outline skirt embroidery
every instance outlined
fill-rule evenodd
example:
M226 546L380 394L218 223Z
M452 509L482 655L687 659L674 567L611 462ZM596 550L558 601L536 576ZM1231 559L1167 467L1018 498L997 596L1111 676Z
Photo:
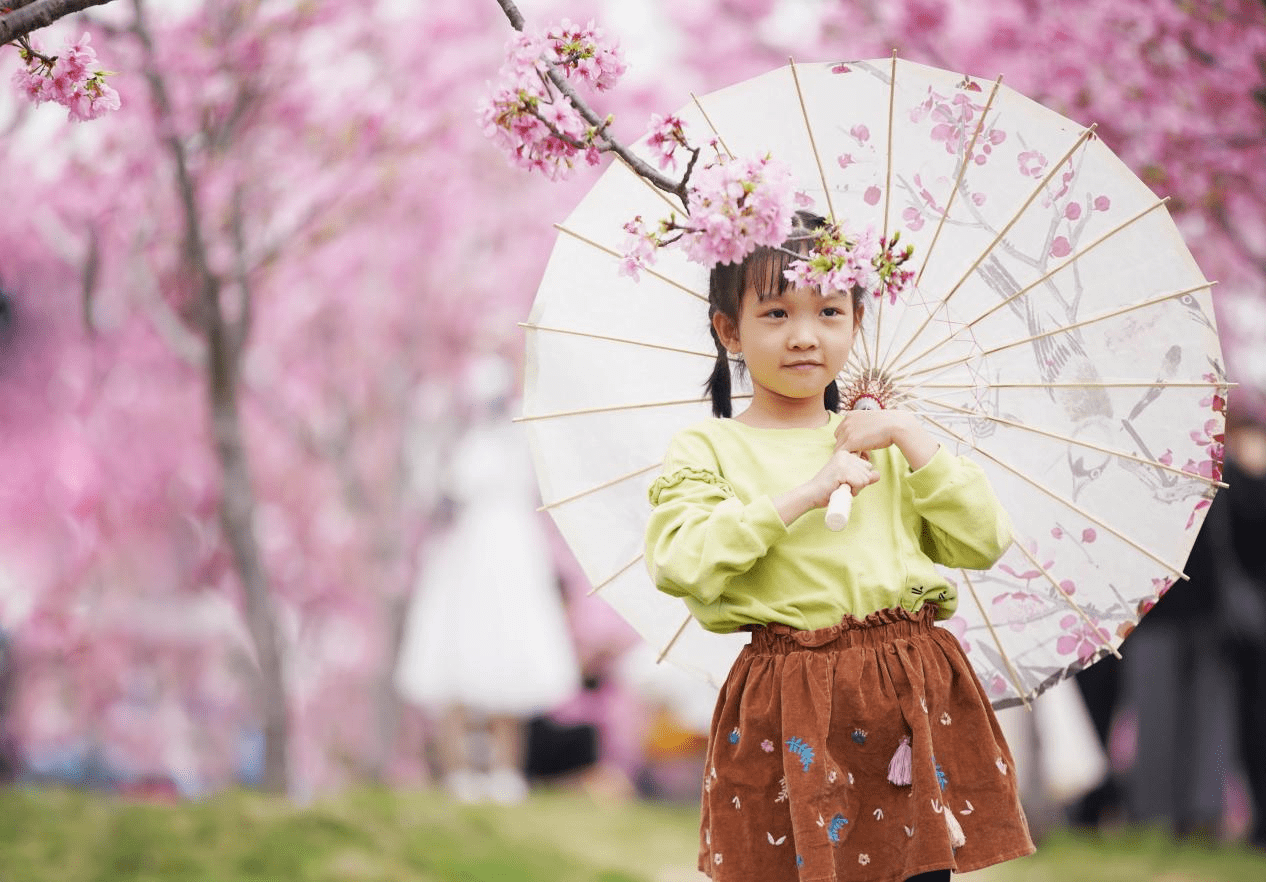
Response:
M804 880L865 880L891 882L944 867L964 872L1033 852L1033 848L1009 768L1009 754L984 693L952 634L935 627L928 608L917 614L891 609L820 631L801 632L778 625L757 629L718 697L703 788L700 869L718 882L797 876ZM973 825L966 835L959 817ZM943 816L930 827L930 815Z

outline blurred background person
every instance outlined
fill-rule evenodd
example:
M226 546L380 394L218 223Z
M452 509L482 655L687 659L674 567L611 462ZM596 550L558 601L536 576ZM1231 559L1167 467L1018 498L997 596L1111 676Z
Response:
M1237 711L1239 753L1253 817L1247 838L1253 846L1266 850L1266 759L1261 748L1266 739L1266 421L1260 411L1241 411L1233 407L1227 417L1223 479L1231 486L1226 492L1225 523L1220 549L1223 559L1220 598L1223 602L1224 648L1232 669Z
M1179 837L1216 838L1221 835L1224 810L1224 792L1233 733L1233 696L1229 662L1219 649L1222 635L1226 556L1225 544L1230 490L1221 490L1213 500L1184 569L1190 580L1174 581L1121 646L1121 700L1127 705L1135 737L1133 762L1125 776L1124 805L1128 819L1133 823L1163 826Z
M451 522L430 546L408 614L395 681L403 698L422 707L437 725L436 746L443 783L457 800L515 802L528 795L524 766L525 722L571 697L580 686L578 663L564 613L550 547L537 513L534 478L527 446L509 415L513 373L503 359L489 356L474 361L466 377L466 391L476 410L446 469L443 486L454 508Z

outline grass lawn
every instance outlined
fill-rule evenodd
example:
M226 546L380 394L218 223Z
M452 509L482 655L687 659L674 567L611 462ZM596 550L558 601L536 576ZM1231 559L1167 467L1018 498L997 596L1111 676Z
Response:
M607 805L573 793L536 792L526 804L512 807L456 806L435 792L358 791L303 807L249 793L228 793L196 803L169 805L126 802L78 792L13 789L0 791L0 882L249 882L677 882L699 882L704 878L694 870L696 807L638 803ZM1125 832L1099 838L1059 834L1044 840L1036 857L956 878L962 882L1024 882L1261 882L1266 879L1266 857L1235 846L1177 846L1156 833Z

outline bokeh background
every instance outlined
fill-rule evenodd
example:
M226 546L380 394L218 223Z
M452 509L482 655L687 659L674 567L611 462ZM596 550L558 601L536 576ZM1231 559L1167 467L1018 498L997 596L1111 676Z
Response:
M513 32L495 0L363 0L359 3L117 0L33 35L50 52L88 30L123 107L91 123L70 123L57 105L31 106L7 85L19 62L15 47L0 46L0 750L3 779L20 788L70 787L136 800L194 802L245 787L278 794L300 807L371 785L397 792L445 792L447 724L397 687L410 609L459 512L448 477L456 453L488 408L488 364L499 365L497 397L512 410L526 316L560 221L606 163L556 183L513 169L481 133L474 109ZM688 97L796 60L902 57L1004 82L1088 125L1164 197L1214 289L1235 410L1266 418L1266 5L1258 0L639 0L520 0L529 24L594 19L623 46L630 69L618 88L594 101L626 143ZM547 519L525 498L522 513L544 536L578 677L566 699L518 721L521 754L531 788L559 784L598 800L692 800L710 696L647 663L635 636L595 597ZM1089 773L1043 778L1036 758L1030 797L1043 831L1067 823L1066 807L1132 758L1128 715ZM1254 813L1230 758L1215 841L1243 841ZM1014 723L1017 739L1043 738L1033 717ZM496 750L475 734L471 764ZM670 821L691 837L689 810Z

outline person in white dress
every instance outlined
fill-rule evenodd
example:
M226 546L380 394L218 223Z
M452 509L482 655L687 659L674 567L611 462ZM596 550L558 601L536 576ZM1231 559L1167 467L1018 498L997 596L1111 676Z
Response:
M522 772L523 722L560 704L580 688L579 668L565 613L560 585L537 500L533 469L523 433L510 417L511 373L501 360L479 360L468 374L467 391L475 400L475 415L442 472L443 490L455 509L452 523L424 547L418 582L408 614L395 680L400 694L438 721L439 757L445 784L458 799L470 801L486 798L507 802L521 800L528 790ZM474 747L487 743L486 758L477 756Z

